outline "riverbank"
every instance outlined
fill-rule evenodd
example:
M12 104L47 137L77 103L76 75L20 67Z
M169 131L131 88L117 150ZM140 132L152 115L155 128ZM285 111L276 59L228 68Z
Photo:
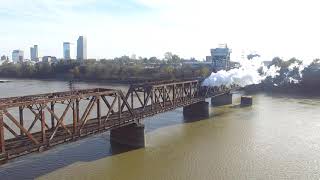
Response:
M12 82L12 80L32 80L51 81L55 81L74 82L86 82L91 83L89 82L100 83L110 83L115 84L113 83L122 84L126 84L139 83L148 81L152 81L148 79L103 79L105 80L97 79L67 79L62 77L52 78L39 78L25 77L27 78L19 77L6 77L0 76L0 78L10 79L8 80L0 80L0 83Z
M242 90L247 94L257 94L261 93L274 94L284 94L302 96L311 96L309 97L316 96L320 96L320 90L319 92L320 86L316 85L310 86L302 84L289 84L281 86L272 85L268 84L261 83L261 84L245 86Z
M128 59L127 61L116 60L104 61L106 60L94 61L89 60L81 62L72 60L68 61L61 61L49 63L43 62L35 63L35 64L27 62L13 63L7 63L0 66L0 77L11 78L22 78L47 79L74 81L107 82L111 82L132 83L150 81L184 79L188 79L196 77L207 77L210 73L210 68L204 64L199 66L184 65L183 63L171 63L160 61L155 64L137 60L132 60Z
M18 77L6 77L0 76L0 78L5 78L10 80L0 80L0 83L10 82L14 80L32 80L51 81L55 81L72 82L70 83L79 82L95 83L108 84L128 84L143 83L147 82L164 81L171 81L178 80L176 81L191 80L203 80L203 78L199 77L180 79L172 78L167 79L163 78L154 79L148 78L140 78L120 79L79 79L81 78L67 79L62 77L52 78L32 78L26 77L28 78Z

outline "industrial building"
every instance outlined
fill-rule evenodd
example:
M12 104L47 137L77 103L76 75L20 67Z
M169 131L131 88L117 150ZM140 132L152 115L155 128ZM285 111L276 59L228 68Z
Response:
M224 45L220 45L218 48L212 49L211 49L212 67L214 72L216 71L225 70L229 70L230 68L230 59L231 49L228 48L226 44L222 44Z

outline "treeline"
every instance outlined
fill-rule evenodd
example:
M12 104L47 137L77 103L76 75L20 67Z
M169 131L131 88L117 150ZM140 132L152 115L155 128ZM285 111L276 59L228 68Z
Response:
M320 88L320 59L314 59L311 63L307 65L301 60L295 58L291 58L291 59L286 61L276 56L267 67L275 66L280 67L279 72L278 70L279 75L273 78L266 78L261 85L265 88L291 88L295 87L301 89L306 89L315 90Z
M197 66L195 67L191 65L182 63L184 60L178 56L171 53L166 53L164 59L160 60L155 57L147 58L130 58L127 56L106 60L108 59L98 60L86 60L82 61L72 60L61 60L54 62L40 62L36 63L32 62L22 62L16 63L4 62L0 68L0 76L3 77L26 78L50 78L70 80L76 79L79 80L120 80L125 81L148 80L179 79L202 78L208 76L210 73L210 67L203 65Z

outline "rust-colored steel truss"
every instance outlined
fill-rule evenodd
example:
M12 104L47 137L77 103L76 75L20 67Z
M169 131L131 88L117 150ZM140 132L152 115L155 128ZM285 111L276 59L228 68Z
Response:
M200 86L200 82L196 80L192 81L167 81L137 84L131 85L125 95L119 90L101 88L44 94L28 96L6 98L0 99L0 160L5 161L12 158L36 151L41 151L55 145L85 137L89 135L128 125L139 121L144 118L163 112L168 111L202 101L206 98L222 94L229 93L231 89L224 87L217 87L213 88Z

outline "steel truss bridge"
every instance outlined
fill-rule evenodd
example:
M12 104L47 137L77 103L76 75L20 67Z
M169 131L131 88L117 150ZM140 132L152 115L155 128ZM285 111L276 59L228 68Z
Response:
M40 151L45 150L55 145L64 143L70 141L74 141L92 134L100 133L139 122L144 118L157 114L203 101L208 98L229 93L232 89L224 86L216 87L202 87L199 80L193 80L189 81L167 81L136 84L131 85L125 94L120 90L99 88L93 89L77 90L66 92L60 92L27 96L4 98L0 99L0 160L4 161L36 151Z

